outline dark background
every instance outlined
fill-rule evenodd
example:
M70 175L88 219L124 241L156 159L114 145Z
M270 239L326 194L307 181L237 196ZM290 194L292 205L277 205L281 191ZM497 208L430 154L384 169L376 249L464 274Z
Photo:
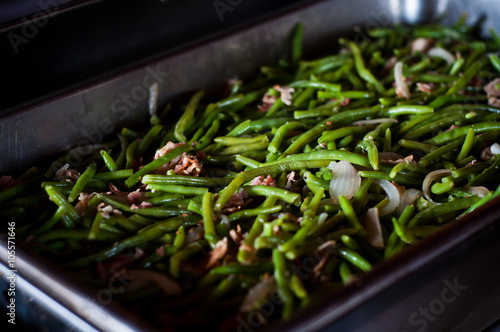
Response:
M0 1L0 70L2 74L0 82L0 110L10 108L58 90L76 86L121 69L142 59L173 50L181 46L198 41L203 38L241 26L313 1L309 0L147 0L140 1L122 0L91 1L46 0Z

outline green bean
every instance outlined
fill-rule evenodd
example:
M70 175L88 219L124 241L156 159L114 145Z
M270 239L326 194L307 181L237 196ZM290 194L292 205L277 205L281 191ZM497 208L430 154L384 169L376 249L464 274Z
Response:
M209 273L215 275L234 275L238 274L253 275L260 275L264 273L271 273L275 270L275 266L270 262L266 263L262 263L250 265L241 265L238 263L230 263L226 265L217 267L212 269Z
M163 129L163 126L158 124L152 127L140 142L137 149L137 155L142 155L151 144L156 137L158 136Z
M200 241L192 243L182 250L179 251L170 258L170 274L175 277L179 277L180 271L180 263L184 260L193 256L200 252L205 251L208 243L204 240L200 240Z
M239 154L256 151L268 148L269 144L268 142L260 142L262 143L257 143L245 144L230 146L224 149L217 152L217 155L221 156L225 156Z
M348 221L358 232L360 236L365 236L366 232L365 228L364 228L356 215L352 206L348 199L341 195L338 200L339 200L340 205Z
M313 81L302 80L300 81L296 81L289 85L289 87L294 88L309 88L324 89L328 91L340 91L341 87L337 84L327 83L329 82Z
M482 60L480 61L474 62L463 74L461 77L459 77L446 93L446 95L454 94L460 91L475 74L485 65L486 65L486 61Z
M139 144L139 140L135 139L132 143L128 145L126 152L126 164L125 168L129 169L132 168L135 157L136 151Z
M383 86L373 75L366 67L359 48L354 42L348 41L344 39L340 39L340 43L345 45L349 47L353 53L356 70L360 77L368 83L373 84L379 93L384 93L385 89Z
M290 118L262 118L254 121L248 120L244 121L239 124L228 133L227 132L226 137L236 136L240 136L248 133L254 131L258 131L262 129L280 126L288 122Z
M269 144L268 149L269 151L274 153L278 152L279 149L283 141L286 134L290 131L299 129L303 129L307 126L304 123L300 122L289 122L280 126L277 131L271 143Z
M316 192L309 205L304 213L304 218L301 224L302 227L293 235L293 237L277 248L282 252L286 252L294 248L303 244L307 236L313 229L317 223L317 218L315 218L316 212L320 202L323 196L324 191L325 190L321 189Z
M479 200L480 198L476 196L471 196L473 197L457 198L455 200L431 207L421 212L416 215L409 221L408 226L415 226L424 223L424 222L437 217L445 213L457 211L465 209Z
M223 145L230 146L243 144L258 143L263 143L268 142L268 137L264 134L253 137L218 137L214 139L215 142Z
M212 249L214 248L218 240L218 236L215 229L213 209L213 201L211 192L206 192L203 197L203 203L202 213L204 225L205 234L205 238L209 244Z
M367 98L372 98L375 96L373 92L369 91L340 91L336 92L324 91L318 91L317 95L319 99L342 98L356 99Z
M112 158L105 150L101 150L100 153L103 159L105 164L107 167L111 172L116 171L119 169L116 163Z
M152 207L134 209L133 207L119 201L108 196L104 194L96 194L97 197L106 203L111 205L126 212L135 213L140 215L156 217L162 217L175 216L175 215L189 212L184 209L174 208Z
M413 105L405 105L403 106L397 106L391 107L387 110L387 114L397 116L401 115L414 114L429 114L434 112L433 108L429 106Z
M500 130L500 123L492 122L483 122L481 123L477 123L452 129L452 130L439 134L428 140L427 142L431 144L440 145L447 143L456 139L467 135L470 128L476 133L481 133L489 131Z
M230 222L232 222L240 219L259 215L260 214L269 214L276 213L282 210L282 206L277 205L279 206L270 207L266 207L251 209L247 209L235 212L228 216Z
M378 109L378 107L373 108L359 109L350 111L346 111L333 115L303 134L285 150L284 155L288 155L296 153L300 149L306 144L310 141L319 136L327 129L333 124L344 124L345 122L350 123L362 119L375 113Z
M370 166L368 159L364 156L347 151L339 150L322 150L308 153L291 155L281 159L275 161L262 164L261 163L261 167L271 166L293 161L323 160L345 160L357 165L368 167Z
M32 231L32 235L37 235L45 232L51 229L56 223L60 221L65 211L64 207L63 206L59 206L55 213L52 216L49 220L48 220L41 226Z
M369 127L365 126L347 126L349 127L344 127L330 131L323 132L321 136L318 140L319 143L328 142L330 142L348 135L353 135L362 134L369 130Z
M294 205L299 206L301 201L300 194L283 189L275 187L263 185L251 185L249 186L244 186L242 189L246 191L247 195L252 196L264 196L269 197L274 196L283 201Z
M350 263L362 270L366 272L372 269L372 267L370 263L358 253L357 252L347 248L341 246L337 248L337 252L339 255Z
M205 194L210 189L206 188L194 187L180 185L166 184L149 184L148 183L147 188L156 191L158 191L170 193L174 193L192 196L196 196Z
M283 301L283 305L282 318L286 319L291 316L294 305L293 302L293 296L288 285L286 281L286 262L284 257L282 253L278 249L274 249L272 253L272 261L275 267L274 272L274 276L276 280L278 287L280 297Z
M128 178L133 175L133 169L125 169L121 170L119 170L108 172L95 173L94 178L95 179L103 181L107 181L121 179Z
M194 147L198 150L201 150L207 147L219 129L220 125L220 121L221 120L217 119L212 122L210 127L205 134L197 143Z
M480 184L487 184L490 180L491 176L497 171L500 166L500 159L497 154L495 158L494 162L480 174L469 181L467 185L472 186L474 186Z
M146 174L142 179L142 183L150 185L179 185L183 186L206 187L220 187L228 184L232 179L228 177L223 178L203 177L199 177L183 175L170 175L150 174Z
M88 240L93 240L97 239L101 226L102 220L103 222L103 217L101 212L98 212L95 217L90 229L88 236Z
M184 133L186 131L186 127L188 123L194 116L197 107L200 100L204 96L204 91L199 91L193 96L187 106L185 111L181 117L177 122L175 126L174 133L175 138L180 142L186 142L188 141Z
M445 154L453 151L463 144L464 140L465 139L458 139L453 142L443 146L427 154L427 155L420 159L418 163L418 165L422 167L426 167L430 162Z
M47 193L52 201L60 207L63 207L65 211L64 215L67 215L71 223L69 227L75 227L79 222L80 216L76 210L56 188L51 186L48 186L44 188Z

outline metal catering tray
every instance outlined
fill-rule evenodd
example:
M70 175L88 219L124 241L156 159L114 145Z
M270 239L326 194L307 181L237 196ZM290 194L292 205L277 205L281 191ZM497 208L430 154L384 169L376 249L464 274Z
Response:
M289 33L298 21L304 24L304 47L307 56L334 49L338 36L351 36L358 40L366 38L368 29L396 24L414 24L433 21L445 13L443 24L453 24L463 12L468 13L468 23L478 23L486 32L491 26L500 32L500 4L493 0L434 0L332 0L313 2L280 15L208 40L173 53L160 55L89 85L54 95L27 106L0 112L0 174L12 173L37 161L76 146L74 158L78 158L78 148L86 144L101 142L117 128L142 123L147 117L147 87L154 82L159 82L161 105L188 92L200 89L216 91L231 77L250 78L262 64L273 63L287 51ZM497 207L500 200L495 200L420 242L366 274L356 284L351 284L312 303L288 321L268 326L267 330L317 331L481 331L500 319L500 267L496 263L500 254L500 211ZM69 277L64 271L27 251L16 241L16 319L30 330L71 331L144 331L152 328L110 299L102 298L103 290L90 289ZM7 237L4 233L0 238L0 304L6 308L10 273L7 251ZM242 321L238 331L252 331L259 326L257 321Z

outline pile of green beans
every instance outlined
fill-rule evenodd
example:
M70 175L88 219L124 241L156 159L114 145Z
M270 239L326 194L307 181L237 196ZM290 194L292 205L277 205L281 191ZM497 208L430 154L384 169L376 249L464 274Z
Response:
M291 56L273 66L265 66L252 82L231 81L226 94L218 101L197 91L185 106L169 105L150 118L151 126L145 129L124 128L113 141L88 147L81 163L68 165L76 175L59 171L69 159L64 154L44 173L31 168L0 194L1 220L16 220L17 234L33 251L46 256L97 289L108 289L110 296L156 326L171 329L205 326L229 331L250 317L259 317L263 323L275 319L286 319L327 289L349 283L402 250L500 194L500 158L490 146L500 141L500 111L482 88L500 75L500 38L492 31L492 41L478 40L462 20L452 27L433 25L411 28L395 27L370 30L371 39L358 44L341 38L339 52L312 60L302 60L302 27L299 23L293 32ZM380 211L391 202L379 182L388 181L400 190L421 189L427 174L439 170L443 173L429 184L429 195L421 195L378 218L380 246L369 239L373 232L365 217L370 209ZM337 196L329 190L333 175L329 164L348 160L362 179L354 197ZM185 155L199 163L200 173L183 173L174 167ZM403 95L395 84L394 64L400 61L408 96ZM446 50L453 61L427 54L429 48ZM161 154L153 156L169 143L185 143ZM415 39L426 42L428 49L412 49ZM138 197L134 206L127 196L134 191ZM260 309L272 302L272 312ZM149 279L137 277L150 270ZM179 121L169 120L177 112ZM248 294L255 298L248 304Z

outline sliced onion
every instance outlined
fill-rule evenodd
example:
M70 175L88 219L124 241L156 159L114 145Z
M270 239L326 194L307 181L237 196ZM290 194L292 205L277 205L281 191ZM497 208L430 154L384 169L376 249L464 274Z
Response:
M318 218L318 222L317 225L319 225L323 223L328 217L328 213L324 212L320 214Z
M361 178L358 173L358 172L350 162L344 160L342 161L329 163L331 164L327 167L332 170L332 176L329 189L330 195L336 199L338 199L341 195L348 199L352 198L360 186L361 182Z
M464 186L463 189L464 189L474 196L478 196L482 198L486 196L490 191L487 188L483 186Z
M380 223L379 214L378 208L373 207L367 210L365 214L361 216L360 220L367 233L365 239L368 243L375 247L380 248L384 248L384 242Z
M141 280L152 282L156 283L168 296L176 296L181 295L181 289L179 285L174 281L170 279L166 276L158 272L146 270L127 270L127 274L136 277L132 282L135 282Z
M158 83L156 82L152 84L149 89L150 94L149 97L149 112L151 116L156 116L157 111L157 107L158 93L159 93L158 88Z
M418 198L423 196L423 195L422 191L412 188L411 188L407 190L401 195L400 202L397 213L398 213L398 216L402 214L402 213L406 207L413 204Z
M453 55L449 52L446 50L442 48L432 48L426 53L430 56L437 57L441 58L447 62L447 65L450 65L454 63L455 59Z
M406 98L410 98L410 93L408 88L404 81L403 74L403 63L398 61L395 65L394 68L394 73L396 88L396 92L402 93L401 94L401 96Z
M356 121L351 124L354 125L369 125L383 123L387 122L398 123L398 120L393 118L377 118L379 119L362 120Z
M451 170L447 169L439 169L441 170L436 170L429 173L428 173L423 182L422 189L425 198L430 202L436 204L440 204L442 203L437 203L432 200L431 195L430 188L433 181L437 179L451 174Z
M386 180L376 180L377 181L374 183L378 183L386 193L387 194L388 204L383 208L379 211L379 216L383 216L388 214L394 211L399 206L400 202L400 195L398 190L396 186L390 182Z
M495 143L491 145L490 149L492 154L495 155L500 154L500 145L497 143Z
M256 309L256 305L257 305L263 300L269 296L277 287L276 281L275 281L274 277L268 277L270 278L265 278L261 281L256 284L256 285L249 289L248 293L240 307L240 311L245 313L250 312Z

